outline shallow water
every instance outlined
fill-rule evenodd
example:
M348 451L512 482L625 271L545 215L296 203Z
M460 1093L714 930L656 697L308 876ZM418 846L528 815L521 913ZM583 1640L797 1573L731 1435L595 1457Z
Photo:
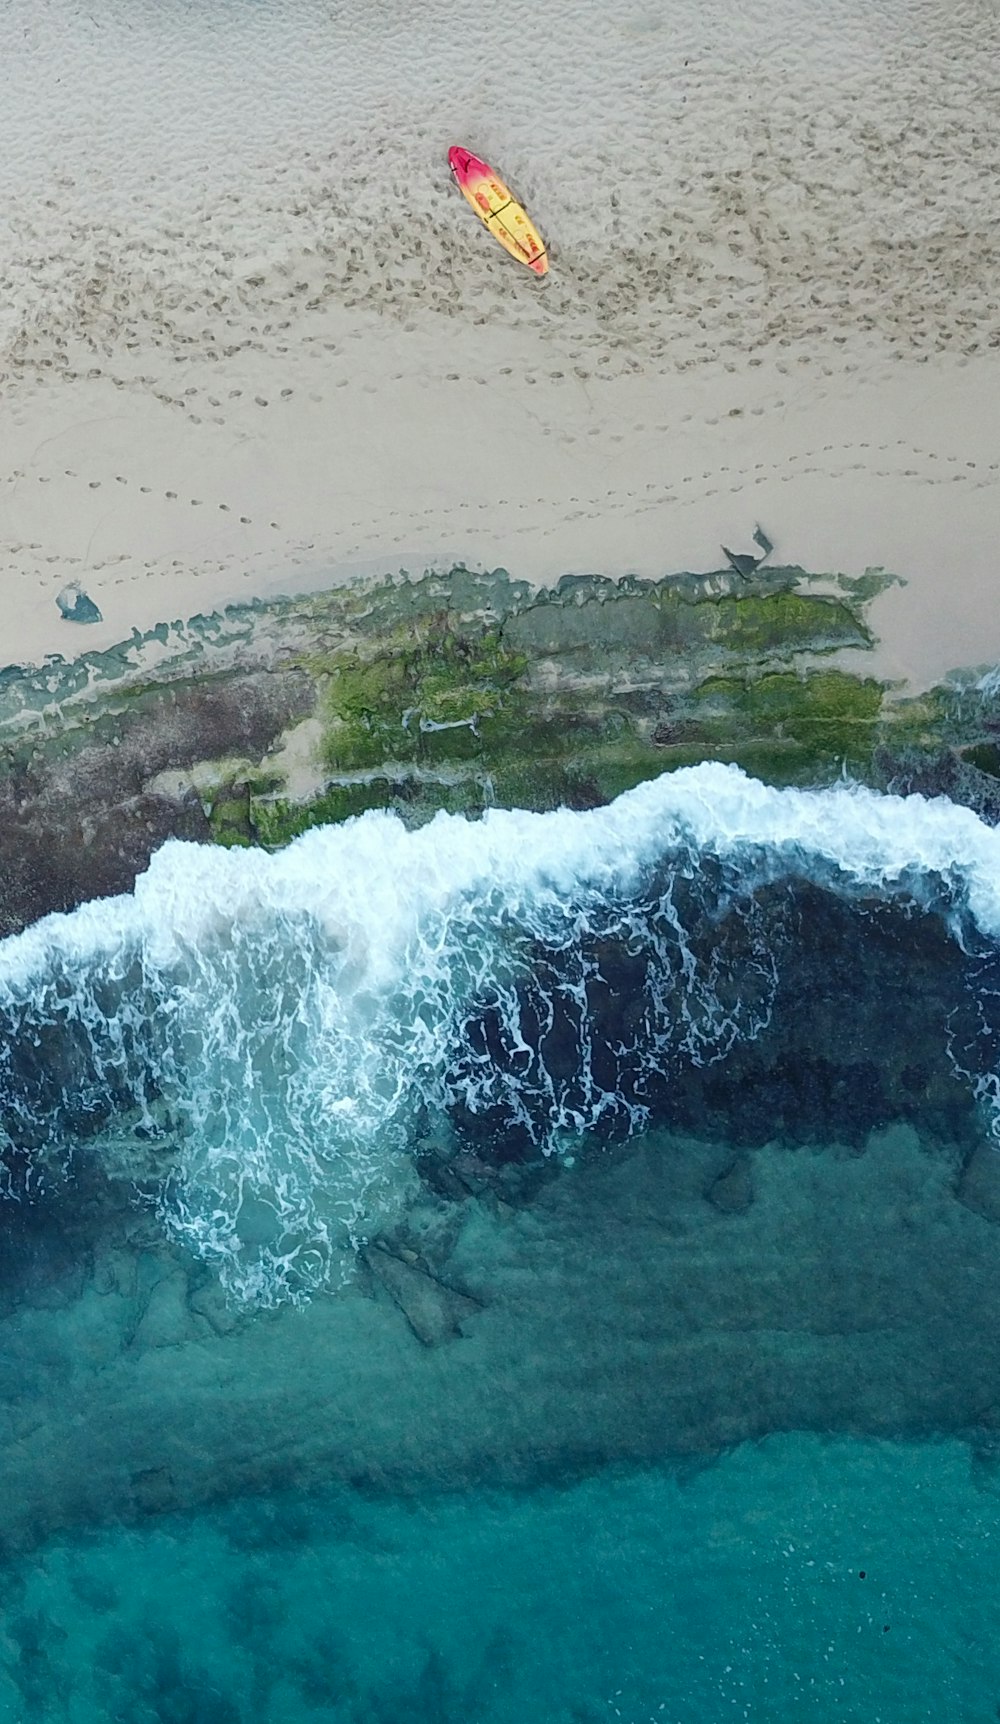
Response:
M591 813L439 820L416 833L381 815L308 836L277 856L169 845L130 897L90 905L0 944L5 1201L0 1206L0 1428L7 1483L0 1500L0 1717L30 1719L430 1721L808 1719L993 1718L1000 1703L997 1467L1000 1375L997 963L1000 839L964 809L855 791L772 792L727 769L701 768L658 781Z
M1000 837L952 803L881 796L846 786L821 792L773 791L733 769L708 765L663 776L590 813L491 810L480 822L442 814L416 832L381 812L307 834L279 854L168 842L131 895L83 906L0 943L0 1127L26 1186L53 1183L62 1167L87 1161L150 1190L164 1231L208 1264L237 1303L271 1307L351 1278L355 1247L388 1228L413 1196L413 1148L441 1149L440 1135L494 1161L572 1158L584 1136L616 1140L675 1117L686 1086L716 1067L730 1091L734 1056L784 1038L785 1090L818 1062L851 1090L835 1117L823 1088L808 1097L806 1136L857 1135L927 1105L932 1064L961 1076L964 1097L1000 1105L997 1010ZM722 1096L719 1137L739 1136L741 1107ZM874 1108L864 1092L886 1091Z

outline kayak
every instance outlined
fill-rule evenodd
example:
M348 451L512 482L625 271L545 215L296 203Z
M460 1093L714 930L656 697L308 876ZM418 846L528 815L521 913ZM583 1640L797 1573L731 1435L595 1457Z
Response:
M448 152L449 163L462 192L491 233L508 252L539 276L544 276L549 268L544 244L525 211L490 166L462 147L454 146Z

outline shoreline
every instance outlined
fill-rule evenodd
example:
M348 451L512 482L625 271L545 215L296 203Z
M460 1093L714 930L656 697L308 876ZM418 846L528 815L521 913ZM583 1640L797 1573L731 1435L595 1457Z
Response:
M24 390L0 430L0 550L7 579L3 662L28 664L116 644L138 630L236 603L333 588L360 575L439 568L461 561L543 586L572 573L652 578L719 567L722 545L749 553L758 521L775 544L772 560L853 577L878 567L900 578L876 602L870 620L879 645L863 657L866 672L915 694L954 670L1000 660L1000 612L991 604L1000 463L991 425L1000 383L1000 358L886 363L867 372L824 376L820 364L794 372L769 360L740 376L717 369L686 377L638 372L591 383L545 373L505 330L477 340L480 371L472 375L473 352L441 347L441 365L465 363L465 370L436 376L418 358L425 341L396 332L358 348L363 364L352 378L312 366L306 389L279 380L294 374L260 355L214 369L200 385L226 404L211 423L190 424L191 412L107 377L61 380ZM55 594L77 579L102 611L103 622L82 627L60 617ZM490 358L511 359L512 377L489 380Z

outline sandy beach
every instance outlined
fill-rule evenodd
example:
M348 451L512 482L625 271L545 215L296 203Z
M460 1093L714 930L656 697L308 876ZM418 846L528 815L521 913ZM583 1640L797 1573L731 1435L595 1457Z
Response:
M869 11L844 3L817 19L800 6L575 8L570 20L505 6L467 39L432 5L403 33L349 8L335 19L307 0L251 19L219 6L167 27L152 5L78 13L62 0L44 13L17 3L7 12L0 180L0 566L4 664L108 645L139 629L252 597L320 588L358 573L466 563L542 583L573 571L654 576L719 567L722 545L746 551L759 521L783 562L849 575L881 567L903 578L877 601L878 673L911 689L1000 657L1000 611L993 602L1000 476L997 168L1000 127L988 99L982 7L915 4ZM498 164L532 211L551 246L552 273L539 283L492 244L449 182L445 149L460 139ZM55 595L73 579L98 603L104 621L84 630L62 620ZM494 89L481 67L522 49L534 80Z

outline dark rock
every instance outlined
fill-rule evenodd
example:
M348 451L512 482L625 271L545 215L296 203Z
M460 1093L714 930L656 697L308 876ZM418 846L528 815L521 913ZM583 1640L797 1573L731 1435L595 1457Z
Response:
M404 1315L413 1333L424 1346L437 1346L461 1334L463 1323L482 1309L477 1301L448 1287L417 1266L390 1252L382 1246L375 1245L364 1252L364 1258L372 1273Z
M607 1107L594 1129L596 1139L611 1145L628 1129L624 1103L640 1100L650 1122L680 1133L715 1136L736 1154L774 1141L839 1144L858 1150L872 1131L902 1120L965 1148L979 1129L974 1089L952 1064L946 1027L974 1060L980 1034L970 1010L970 961L938 917L914 918L903 905L844 901L804 881L759 889L756 900L776 967L773 994L760 1031L737 1038L723 1060L692 1061L682 1047L664 1050L651 1062L642 1030L647 959L635 942L604 940L590 954L601 983L588 996L588 1073L622 1108ZM467 1021L466 1042L456 1056L450 1122L458 1144L500 1174L507 1165L532 1165L548 1128L552 1103L546 1085L518 1086L516 1110L502 1087L474 1112L465 1105L462 1081L465 1047L503 1073L521 1057L492 1006ZM575 1075L583 1068L578 1023L567 1007L559 953L546 951L536 971L519 980L518 1032L571 1108L579 1105ZM697 903L681 904L676 886L674 899L691 930L690 949L711 928L717 988L745 999L749 957L746 926L738 915L708 921Z
M699 740L699 729L694 721L682 719L678 720L666 719L657 723L651 733L651 743L660 747L685 745Z
M964 1167L958 1186L957 1195L964 1205L993 1223L1000 1223L1000 1148L992 1142L983 1142L974 1151Z
M57 595L56 603L63 618L72 622L85 624L103 621L102 614L98 607L81 588L78 583L71 583Z
M187 1298L188 1308L196 1318L203 1318L215 1333L220 1336L230 1334L238 1327L240 1319L228 1305L220 1283L206 1275L202 1283L189 1291Z
M165 1467L155 1467L138 1472L132 1479L132 1491L135 1508L140 1515L150 1515L162 1513L174 1506L176 1499L174 1480L169 1469Z
M945 796L957 804L971 808L985 822L992 825L1000 824L1000 782L995 775L951 749L933 744L918 751L913 749L897 752L891 747L891 741L874 750L872 760L873 780L879 787L898 795L920 794L930 798Z
M129 891L155 851L169 837L209 841L213 829L196 795L168 796L145 788L160 772L226 756L260 757L286 726L312 712L316 694L311 680L299 670L247 674L165 685L142 697L122 696L124 710L104 714L97 722L58 733L38 744L31 758L13 770L0 771L0 937L17 931L52 910L68 910L87 900Z
M748 554L733 553L728 547L722 545L722 550L730 565L735 572L743 578L747 579L754 574L762 559Z
M706 1193L708 1201L725 1214L743 1213L751 1207L754 1199L752 1165L749 1156L741 1156L715 1180Z

